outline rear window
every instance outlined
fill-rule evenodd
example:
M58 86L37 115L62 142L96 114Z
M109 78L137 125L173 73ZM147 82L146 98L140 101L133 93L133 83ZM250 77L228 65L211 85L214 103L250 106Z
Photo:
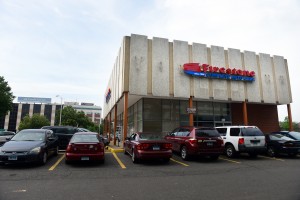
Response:
M257 128L252 128L248 127L246 128L241 128L242 137L243 136L264 136L264 135L261 130Z
M298 140L300 140L300 133L298 132L289 132L289 134Z
M271 140L282 140L291 141L294 140L290 138L280 134L271 134L270 137Z
M142 140L160 140L164 139L164 137L162 133L140 133L139 135L139 139Z
M220 135L218 131L215 129L213 128L209 129L211 128L206 128L204 129L198 129L194 130L196 131L196 136L199 137L219 137Z
M71 140L70 142L73 143L86 143L95 142L99 142L99 140L97 136L98 135L92 134L76 134L78 135L74 135Z
M51 130L55 133L68 134L73 134L77 131L75 129L71 128L48 128Z

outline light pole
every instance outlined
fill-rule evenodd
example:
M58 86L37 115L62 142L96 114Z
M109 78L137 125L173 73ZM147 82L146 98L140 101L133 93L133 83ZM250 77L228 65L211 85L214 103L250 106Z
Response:
M60 115L59 122L59 126L61 126L61 122L62 110L62 98L63 100L62 96L58 95L56 95L56 97L60 97L61 99L61 104Z

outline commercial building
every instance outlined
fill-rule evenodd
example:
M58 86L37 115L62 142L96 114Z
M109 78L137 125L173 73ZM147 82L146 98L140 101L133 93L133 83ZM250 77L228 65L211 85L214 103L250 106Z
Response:
M54 125L55 119L56 111L59 110L65 106L60 104L51 103L51 98L47 98L25 97L18 97L18 103L13 103L13 107L11 111L5 116L0 116L0 129L4 129L10 131L17 131L20 123L23 118L27 115L31 116L34 114L38 114L44 116L49 120L51 125ZM77 102L74 106L73 103L71 106L78 111L83 111L94 123L98 124L100 123L102 108L99 106L94 106L94 104L89 104L81 103L84 104L79 106ZM66 107L67 106L70 105L67 101Z
M287 61L284 57L249 51L243 51L231 48L225 49L219 46L208 46L204 44L196 43L189 44L188 42L175 40L171 42L167 39L154 37L150 39L146 36L133 34L129 36L125 36L120 47L106 90L103 108L103 114L105 122L104 131L114 133L117 127L122 127L123 137L127 136L131 133L137 131L153 131L168 132L181 125L200 126L245 125L257 125L263 132L275 131L279 129L277 105L287 105L288 115L291 123L291 108L292 96Z

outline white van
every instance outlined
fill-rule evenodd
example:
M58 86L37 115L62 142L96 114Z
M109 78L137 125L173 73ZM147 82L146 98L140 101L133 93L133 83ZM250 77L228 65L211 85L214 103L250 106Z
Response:
M265 137L261 130L258 127L254 126L224 126L222 127L214 127L217 129L224 141L225 147L225 152L227 156L227 157L231 158L242 152L248 153L251 157L256 157L259 153L263 153L266 152L266 146Z

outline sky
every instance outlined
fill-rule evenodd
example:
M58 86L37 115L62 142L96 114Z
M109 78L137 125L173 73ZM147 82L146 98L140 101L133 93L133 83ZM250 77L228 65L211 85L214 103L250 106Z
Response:
M105 90L123 38L132 34L147 35L150 39L156 37L167 38L171 41L180 40L205 44L209 47L212 45L256 52L283 56L288 62L292 91L293 101L291 105L293 120L300 123L300 96L298 87L300 83L300 58L299 54L300 44L300 0L294 0L177 0L100 0L0 0L0 76L4 76L12 89L14 96L52 98L52 102L60 102L59 94L64 101L90 102L103 107ZM287 114L286 104L278 107L279 120L283 120Z

